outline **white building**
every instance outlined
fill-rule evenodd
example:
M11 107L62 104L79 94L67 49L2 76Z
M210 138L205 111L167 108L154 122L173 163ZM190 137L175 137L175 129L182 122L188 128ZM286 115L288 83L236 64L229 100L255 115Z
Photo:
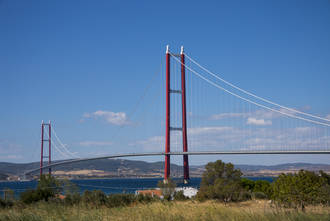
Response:
M194 196L196 196L196 195L198 191L198 189L191 187L182 187L178 188L175 188L175 190L176 192L181 191L183 191L184 196L191 198Z

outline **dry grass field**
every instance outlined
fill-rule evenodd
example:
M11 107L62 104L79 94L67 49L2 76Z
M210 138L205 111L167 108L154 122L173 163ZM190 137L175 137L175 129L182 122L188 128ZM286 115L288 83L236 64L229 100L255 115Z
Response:
M288 221L299 220L316 220L314 221L330 220L330 208L321 206L307 207L305 212L297 211L293 209L286 209L273 207L266 201L250 201L242 203L232 203L227 205L213 201L202 202L192 201L184 202L156 202L148 204L138 204L127 207L111 208L104 207L96 208L89 208L83 205L77 206L64 206L60 204L38 203L25 207L21 207L17 206L13 208L0 210L0 220L41 221L66 220L70 221L81 220L91 220L95 221L102 220L153 220L187 220L191 221L198 220L228 220L232 221L239 220L249 221L256 220Z

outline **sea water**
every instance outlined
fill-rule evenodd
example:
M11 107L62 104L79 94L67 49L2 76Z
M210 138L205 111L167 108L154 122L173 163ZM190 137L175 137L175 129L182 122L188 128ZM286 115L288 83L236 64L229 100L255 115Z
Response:
M122 193L135 193L136 190L151 189L157 188L158 182L164 180L161 178L114 178L110 179L85 179L69 180L73 183L79 188L79 192L82 193L86 190L100 190L107 194ZM15 197L19 197L20 193L21 193L29 189L35 189L38 183L35 179L31 181L8 181L0 182L0 194L3 194L4 189L10 189L14 191ZM184 184L182 179L175 178L173 179L176 183L177 187L187 186L199 189L201 180L201 178L191 178L189 184ZM272 182L274 178L270 177L247 177L248 179L255 180L266 180Z

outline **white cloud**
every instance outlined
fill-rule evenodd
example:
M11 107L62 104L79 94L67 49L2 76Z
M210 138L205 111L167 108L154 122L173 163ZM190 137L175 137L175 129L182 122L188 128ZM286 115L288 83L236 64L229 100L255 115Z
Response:
M20 155L8 155L2 158L3 159L21 159L24 157Z
M96 146L109 146L113 144L112 142L106 141L83 141L78 143L80 144L78 145L87 147Z
M330 120L330 115L329 113L326 117L326 118Z
M247 118L252 117L250 118L260 119L271 120L277 118L285 117L288 116L284 114L295 115L295 112L285 109L282 108L277 110L285 114L278 113L278 112L261 109L250 113L246 112L239 112L231 113L233 112L224 113L214 114L209 117L210 120L219 120L231 118Z
M20 145L7 140L0 140L0 159L3 160L14 160L21 159L24 157L20 154L22 150Z
M151 151L160 152L164 150L164 146L165 140L164 136L153 136L155 137L151 137L145 140L138 141L130 144L130 146L136 146L134 145L142 146L143 150L146 151Z
M307 133L312 131L312 128L310 127L296 127L295 130L296 132L301 133Z
M218 120L230 118L235 118L246 117L250 115L249 113L222 113L218 114L215 114L210 117L211 120Z
M268 125L272 125L272 121L263 119L258 119L251 117L250 116L247 120L247 124L252 125L263 126Z
M200 127L188 128L188 147L189 151L209 151L252 150L256 151L261 150L320 150L320 148L329 147L330 145L330 136L326 134L323 128L299 127L280 128L272 127L256 127L252 129L249 127L246 128L218 126L208 126L204 127ZM165 140L163 136L154 136L143 140L132 143L144 151L164 151L165 145ZM171 151L182 151L182 135L180 131L171 132ZM250 123L254 123L260 125L271 124L272 121L264 119L258 119L250 119Z
M214 127L200 127L192 128L188 128L188 135L196 135L209 134L220 133L226 131L228 131L232 129L231 127L216 127L212 126Z
M83 115L83 119L88 118L101 119L110 124L116 125L120 126L129 124L129 122L126 113L122 112L115 112L99 110L92 113L86 113Z

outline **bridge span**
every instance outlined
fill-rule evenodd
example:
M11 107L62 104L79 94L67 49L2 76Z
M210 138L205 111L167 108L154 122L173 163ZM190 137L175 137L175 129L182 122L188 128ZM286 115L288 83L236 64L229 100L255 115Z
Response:
M109 155L96 157L71 159L54 163L44 166L41 168L40 167L24 172L24 176L31 174L35 172L40 171L40 169L44 169L52 168L63 165L67 164L71 164L85 161L89 161L105 159L121 158L128 157L151 156L155 156L178 155L237 155L270 154L324 154L330 154L330 150L318 151L317 149L316 151L310 150L284 151L279 151L197 151L191 152L193 151L187 152L167 152L169 153L161 152L157 152L135 153L129 153Z

